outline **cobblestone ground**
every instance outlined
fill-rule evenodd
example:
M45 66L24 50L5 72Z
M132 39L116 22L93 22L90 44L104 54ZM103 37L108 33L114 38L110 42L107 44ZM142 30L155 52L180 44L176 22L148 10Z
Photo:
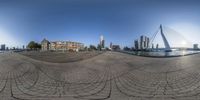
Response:
M1 100L13 100L17 99L22 100L68 100L89 100L87 99L96 100L100 100L104 99L113 100L172 100L176 99L181 100L200 100L200 54L182 57L168 58L151 58L141 57L130 55L114 52L107 52L97 56L83 60L74 62L62 63L53 63L36 60L30 58L16 53L10 54L11 53L4 54L0 54L0 96Z

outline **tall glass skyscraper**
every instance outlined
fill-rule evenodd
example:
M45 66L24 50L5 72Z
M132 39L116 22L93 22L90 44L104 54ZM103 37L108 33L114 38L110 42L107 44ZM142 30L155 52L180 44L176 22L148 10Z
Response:
M101 35L100 38L100 44L101 48L105 48L105 41L103 35Z

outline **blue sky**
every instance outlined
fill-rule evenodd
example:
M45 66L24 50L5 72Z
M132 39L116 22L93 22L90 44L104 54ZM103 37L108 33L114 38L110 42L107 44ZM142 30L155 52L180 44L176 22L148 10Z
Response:
M156 31L160 24L162 24L178 31L190 41L193 43L200 43L199 39L200 35L200 11L199 13L200 5L200 0L0 0L0 44L5 43L10 46L15 46L22 47L22 45L26 45L29 41L33 40L39 42L44 38L46 38L51 41L60 40L67 40L83 42L86 46L92 44L96 45L99 43L99 39L100 35L104 35L107 47L109 43L118 44L122 46L133 46L133 41L143 34L144 35L151 36Z

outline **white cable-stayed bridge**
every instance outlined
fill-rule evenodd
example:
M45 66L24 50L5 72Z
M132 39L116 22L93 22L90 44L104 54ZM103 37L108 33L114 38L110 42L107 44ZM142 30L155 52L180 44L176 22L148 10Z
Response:
M171 28L164 26L160 25L156 32L154 33L150 39L150 45L159 45L160 48L164 48L165 51L170 51L175 48L190 48L192 46L192 42L191 42L185 37L180 33Z

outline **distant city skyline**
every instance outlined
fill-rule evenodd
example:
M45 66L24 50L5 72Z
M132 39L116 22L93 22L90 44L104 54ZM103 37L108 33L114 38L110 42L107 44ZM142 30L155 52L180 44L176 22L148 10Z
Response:
M123 47L123 46L134 47L134 40L140 37L140 35L144 35L150 37L155 33L160 24L167 26L181 33L185 37L192 43L200 44L200 15L199 11L200 7L200 1L196 0L129 0L58 0L16 0L0 0L0 44L5 44L9 47L21 47L29 42L33 40L37 42L41 42L45 38L52 41L60 40L67 41L75 41L83 43L87 46L91 44L98 46L99 42L99 38L102 34L105 39L105 46L109 47L111 41L114 44L118 44ZM172 38L172 42L176 42L176 37Z

